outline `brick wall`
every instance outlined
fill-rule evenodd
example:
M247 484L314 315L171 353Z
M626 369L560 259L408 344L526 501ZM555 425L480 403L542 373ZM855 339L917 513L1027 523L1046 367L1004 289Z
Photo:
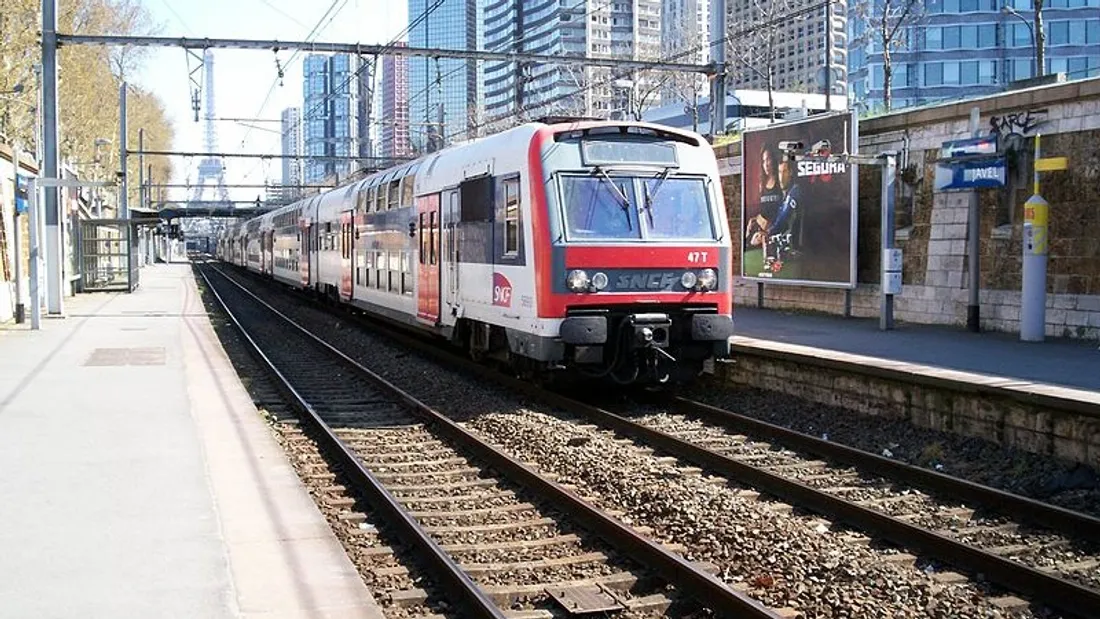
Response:
M942 142L967 137L970 107L980 107L982 132L993 131L994 117L1007 142L1017 145L1019 153L1009 157L1009 187L979 192L980 213L981 313L983 330L1018 332L1022 259L1023 203L1031 194L1032 136L1041 131L1042 157L1068 156L1070 170L1042 174L1041 193L1051 204L1046 335L1100 339L1100 147L1100 78L1044 87L860 121L860 152L873 153L888 150L905 152L909 166L908 183L898 185L896 244L904 253L902 294L895 298L895 317L901 321L962 326L966 324L968 297L968 193L936 193L932 189L936 161ZM857 286L851 293L851 314L873 318L879 314L880 226L880 178L878 169L864 166L859 171ZM846 296L843 290L766 284L764 290L765 307L843 314ZM717 148L730 223L740 229L740 144ZM758 284L736 278L734 289L736 303L756 304ZM735 248L733 273L740 273L739 248Z

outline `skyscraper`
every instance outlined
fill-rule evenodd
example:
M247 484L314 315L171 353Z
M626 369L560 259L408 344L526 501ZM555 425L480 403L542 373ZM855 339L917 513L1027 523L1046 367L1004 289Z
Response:
M295 199L302 193L299 187L302 183L302 160L290 157L302 154L301 109L296 107L288 107L281 112L281 139L282 169L281 182L284 187L281 192L281 199L288 201Z
M435 150L447 143L474 137L479 113L479 65L474 60L419 57L409 59L409 111L410 141L415 151ZM423 16L409 31L409 45L413 47L426 47L456 50L479 50L478 0L445 0L428 14L428 8L436 0L409 0L408 13L411 23Z
M710 0L662 0L661 45L662 58L682 63L705 64L709 62L710 48L705 44L709 39ZM692 102L693 95L709 96L706 76L701 74L668 76L662 91L662 103L669 104L681 101Z
M409 93L408 56L383 56L382 69L381 149L380 155L387 158L402 158L411 156L409 137Z
M728 23L742 25L731 28L737 30L748 24L757 24L756 32L739 36L728 41L728 63L732 85L738 88L766 90L770 66L773 90L824 94L823 82L827 39L831 34L831 56L834 69L831 83L834 94L848 92L846 75L848 42L847 21L849 12L847 0L832 1L832 32L827 33L825 8L802 14L797 13L819 3L814 0L764 0L760 2L745 0L729 0L728 5Z
M347 157L359 156L358 102L360 86L358 80L359 59L355 56L344 54L331 55L311 54L305 58L303 73L303 108L302 117L304 152L306 156ZM306 158L304 178L307 183L317 183L334 174L344 177L359 168L351 159L312 159Z
M661 0L608 1L604 0L518 0L491 4L484 8L485 49L496 51L516 51L554 55L657 60L661 53ZM627 114L632 103L642 106L647 102L634 99L659 75L640 73L628 74L604 68L513 62L485 62L485 116L489 119L503 119L502 127L547 115L607 116Z
M906 24L897 37L898 47L891 50L891 81L892 109L1001 91L1010 82L1035 76L1034 7L1032 0L927 0L924 10ZM1065 73L1070 80L1100 75L1100 0L1048 0L1043 11L1046 39L1044 73ZM885 70L881 44L875 28L880 19L878 11L869 16L850 15L849 22L851 41L849 60L850 98L859 106L874 109L884 105Z

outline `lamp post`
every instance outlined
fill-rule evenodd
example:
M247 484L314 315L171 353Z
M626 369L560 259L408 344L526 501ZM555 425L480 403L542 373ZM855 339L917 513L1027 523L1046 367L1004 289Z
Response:
M13 213L14 234L13 235L15 290L16 301L14 318L16 323L21 324L25 321L25 307L22 280L22 246L20 218L20 212L17 207ZM4 95L5 107L11 103L18 103L31 109L33 116L33 127L36 168L37 173L41 174L41 155L39 137L38 106L9 96L23 94L25 88L22 83L17 83L12 90L0 94ZM19 192L19 176L22 147L17 137L12 146L12 156L13 178L16 197ZM38 316L33 316L32 321L37 329ZM34 200L27 196L27 204L33 204ZM32 227L31 232L32 238L36 231ZM38 271L32 269L36 276Z
M1033 25L1015 9L1006 3L1001 9L1002 14L1014 16L1023 22L1028 29L1033 48L1033 56L1032 60L1034 77L1039 77L1043 74L1044 68L1039 65L1038 57L1041 55L1038 48L1035 35L1035 31Z

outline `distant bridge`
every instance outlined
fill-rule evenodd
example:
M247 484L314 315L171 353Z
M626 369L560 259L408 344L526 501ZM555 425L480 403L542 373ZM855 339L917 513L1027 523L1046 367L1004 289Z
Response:
M231 204L247 204L252 206L244 207L226 206L226 202L206 202L166 203L165 207L158 209L146 209L130 208L131 218L138 221L185 219L192 218L249 218L267 213L283 206L282 204L256 207L256 201L231 201Z

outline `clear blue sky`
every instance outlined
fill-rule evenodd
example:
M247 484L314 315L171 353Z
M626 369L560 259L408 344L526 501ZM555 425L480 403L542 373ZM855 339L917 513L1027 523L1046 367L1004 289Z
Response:
M332 4L334 0L141 0L156 21L158 36L296 40L304 40ZM277 53L285 72L281 88L277 83L276 55L270 51L215 50L216 117L276 119L285 107L302 105L301 61L307 54L287 51ZM187 54L180 48L151 49L141 72L131 80L157 94L163 101L176 131L174 150L201 151L203 147L203 121L196 123L190 105ZM387 43L407 25L407 0L336 0L336 18L326 17L312 41ZM279 134L230 122L218 122L220 151L279 153ZM280 160L226 159L227 182L254 184L280 180ZM197 160L188 161L177 157L175 182L194 181ZM230 190L233 199L254 199L258 190ZM277 123L254 123L255 127L278 129ZM172 197L184 198L181 191Z

